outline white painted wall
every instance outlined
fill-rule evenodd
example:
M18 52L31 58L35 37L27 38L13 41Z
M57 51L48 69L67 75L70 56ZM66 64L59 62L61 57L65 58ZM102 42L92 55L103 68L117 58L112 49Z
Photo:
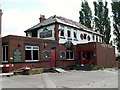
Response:
M91 33L76 29L72 28L67 26L59 25L59 43L63 44L68 41L68 37L67 32L69 29L71 33L71 37L69 38L73 39L71 40L74 45L86 43L92 42L96 42L96 35L98 38L98 42L100 42L100 40L99 40L100 38L102 43L102 37L101 36L96 34L97 33L92 32L94 33L94 41L93 38L93 34ZM55 40L55 38L54 33L55 33L54 29L55 25L50 25L52 26L47 26L46 28L50 30L52 30L52 37L46 38L42 38L44 39ZM39 29L37 32L37 37L40 38L39 35L42 31L43 33L43 31L45 27L43 28ZM83 41L80 37L81 34L84 34L82 35L86 34L87 34L87 35L86 39L83 39ZM62 29L64 29L64 37L62 36L60 36L61 30ZM74 37L74 32L76 32L77 39L78 41L73 40L76 39ZM87 36L88 38L88 34L90 37L90 41L88 41Z
M94 34L94 37L95 39L93 40L93 34L92 33L86 32L81 30L75 29L74 28L70 28L68 26L65 26L63 27L63 26L59 25L59 43L60 43L62 44L68 41L67 30L70 30L71 31L71 38L72 40L71 40L73 44L76 45L76 44L89 43L89 42L96 42L96 36L98 37L98 42L100 42L99 37L101 39L102 42L102 37L95 34ZM88 39L84 39L83 40L80 38L80 36L82 34L84 35L84 34L87 34L87 36L89 35L90 36L90 41L88 41ZM61 33L61 28L64 29L64 37L65 39L63 39L63 36L60 36L60 33ZM78 41L76 41L74 39L76 39L74 38L74 32L76 32L77 33L77 39ZM87 38L87 37L86 38Z
M46 28L50 30L52 30L52 37L45 38L41 38L44 39L55 40L55 38L54 33L55 33L54 29L55 25L49 25L51 26L47 26ZM37 31L37 37L40 38L39 36L41 35L39 35L42 31L43 33L43 31L45 27L44 27L40 29Z

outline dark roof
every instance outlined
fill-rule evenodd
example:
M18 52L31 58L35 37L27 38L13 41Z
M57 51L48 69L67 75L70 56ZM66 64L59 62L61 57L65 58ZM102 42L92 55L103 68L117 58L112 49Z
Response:
M60 23L73 27L80 29L82 29L88 32L95 33L100 35L102 35L96 32L92 31L93 30L85 26L80 23L66 18L61 16L57 16L55 15L53 16L52 16L42 22L37 24L25 31L26 32L33 31L31 30L36 30L42 26L45 26L56 22Z

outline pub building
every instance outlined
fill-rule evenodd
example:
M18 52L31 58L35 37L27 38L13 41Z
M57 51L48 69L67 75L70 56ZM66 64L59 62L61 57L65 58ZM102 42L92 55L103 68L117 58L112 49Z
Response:
M3 59L2 63L5 64L13 64L14 66L14 70L27 66L31 68L49 68L58 67L65 68L76 65L80 65L83 66L88 65L92 65L100 67L115 67L115 47L110 45L105 44L103 41L103 35L90 29L83 25L75 21L65 18L61 16L57 16L55 15L50 17L46 19L44 15L40 15L40 19L39 17L40 22L32 27L25 31L26 35L27 36L23 36L9 35L2 38L2 59Z

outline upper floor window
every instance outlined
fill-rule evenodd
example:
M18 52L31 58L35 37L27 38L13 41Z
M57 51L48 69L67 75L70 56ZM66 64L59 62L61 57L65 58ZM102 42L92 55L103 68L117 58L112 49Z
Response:
M96 36L96 42L98 42L98 36Z
M90 41L90 39L91 39L89 35L88 36L88 41Z
M84 37L83 34L80 34L81 41L82 40L83 40Z
M93 37L93 42L95 40L95 36L93 34L92 39Z
M84 39L86 39L87 34L84 34Z
M77 38L76 32L74 32L74 38Z
M60 31L60 36L64 36L64 26L61 26Z
M67 36L70 37L71 37L71 33L69 29L67 32Z
M40 60L39 59L39 46L34 46L26 45L25 48L25 60L30 61Z
M60 36L64 36L64 30L65 29L61 30L60 35Z

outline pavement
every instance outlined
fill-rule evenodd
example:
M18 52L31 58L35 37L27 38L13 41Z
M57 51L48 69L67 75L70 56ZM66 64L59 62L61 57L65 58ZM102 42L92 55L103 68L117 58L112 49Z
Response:
M2 80L0 82L0 83L2 82L2 86L0 87L5 88L118 88L118 71L114 69L108 69L101 71L103 70L87 71L81 71L73 70L61 73L45 73L33 75L21 75L8 77L4 77L0 77L0 79L2 78Z

